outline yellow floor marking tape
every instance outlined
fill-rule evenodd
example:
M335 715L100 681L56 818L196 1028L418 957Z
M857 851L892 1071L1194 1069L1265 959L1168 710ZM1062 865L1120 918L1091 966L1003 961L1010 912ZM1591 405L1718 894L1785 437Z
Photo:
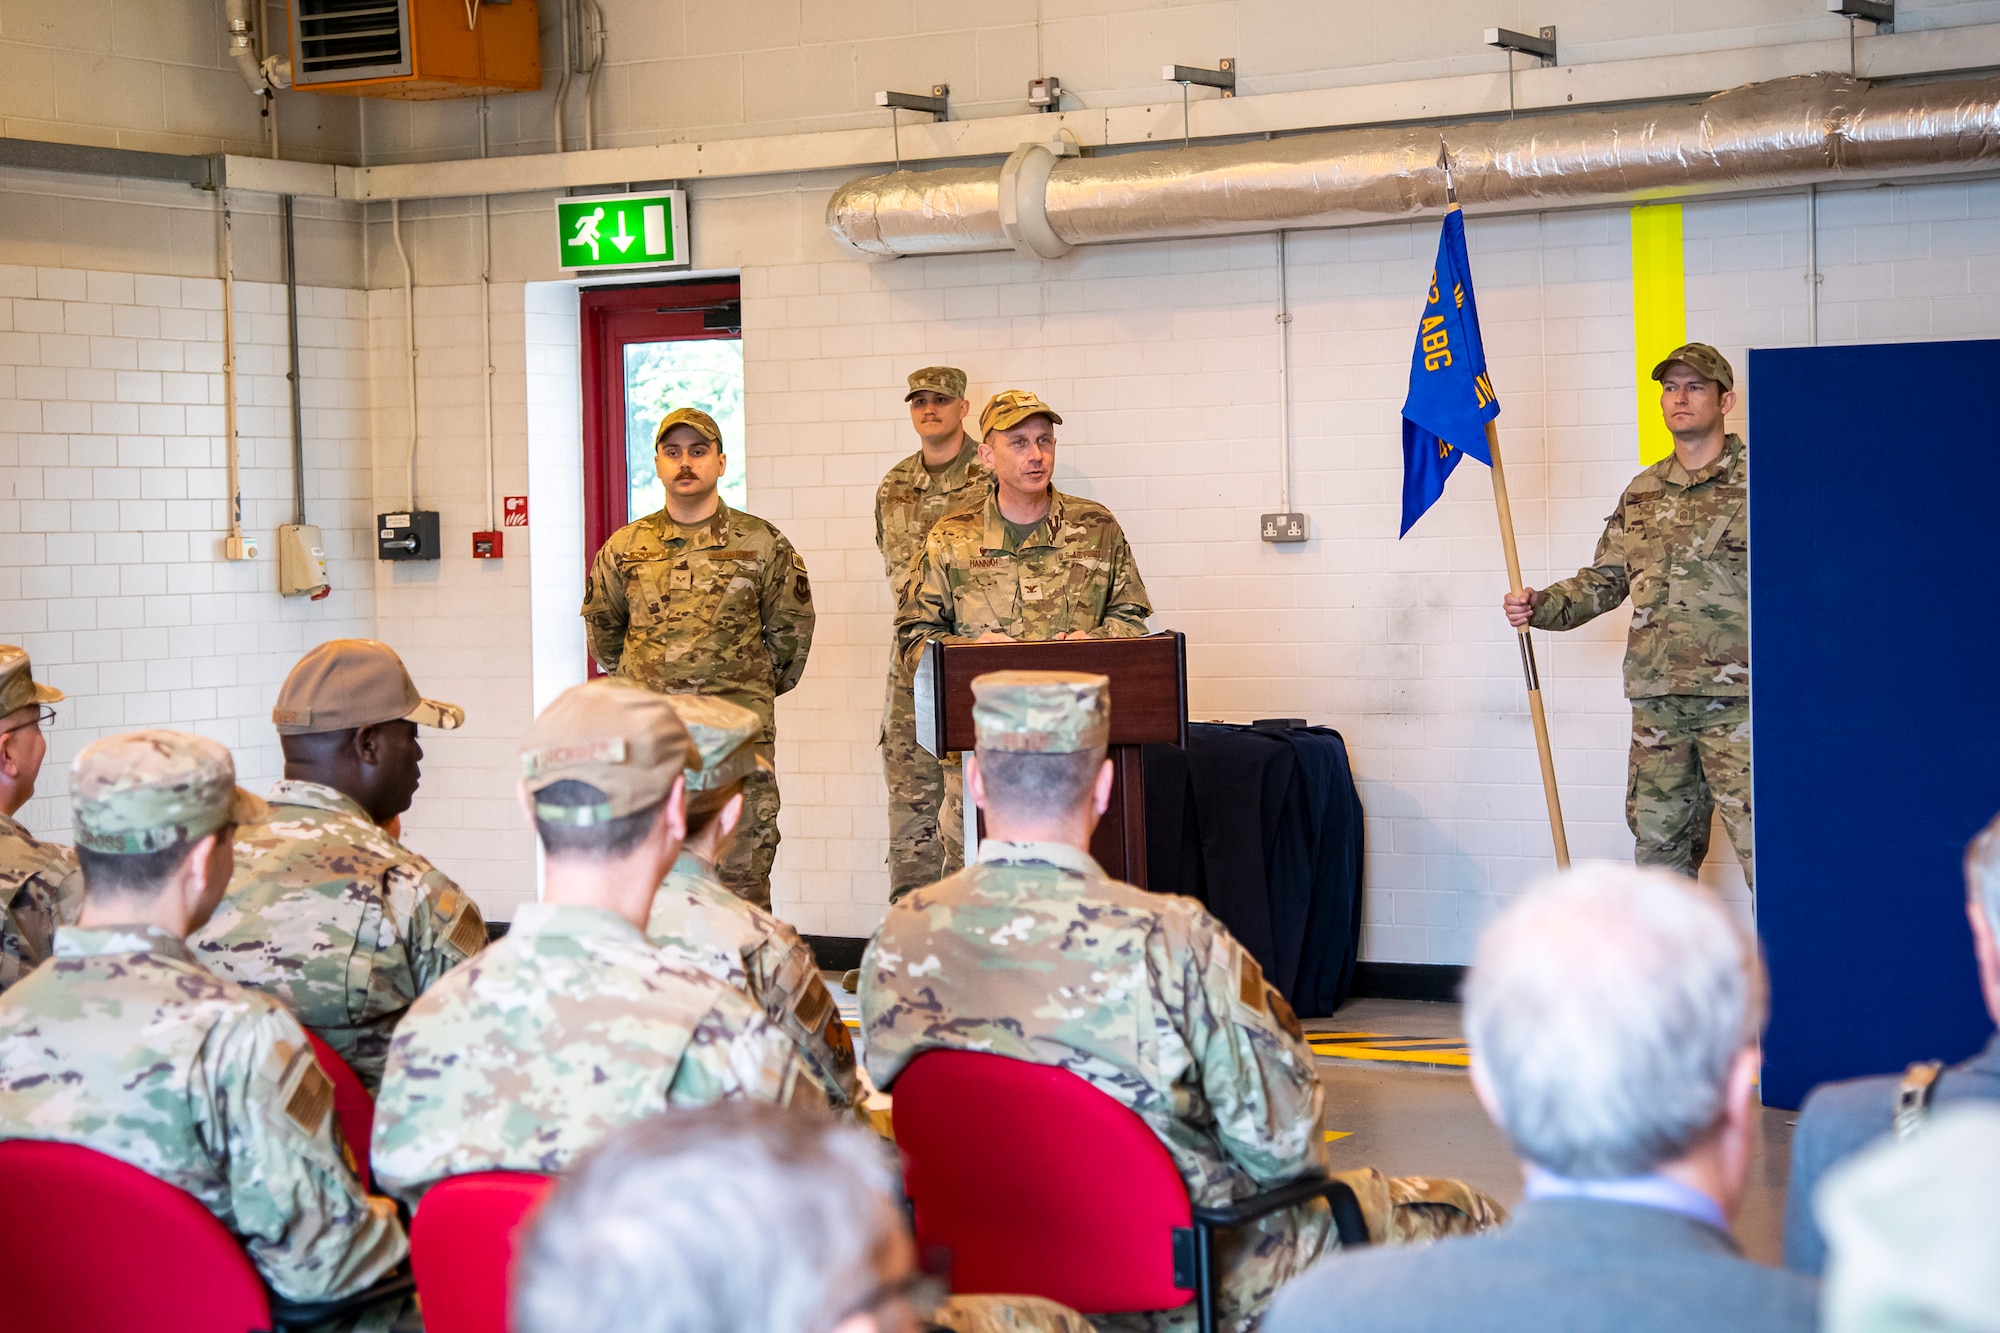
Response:
M1470 1064L1466 1043L1459 1039L1396 1037L1383 1034L1308 1034L1308 1040L1315 1054L1323 1058L1395 1062L1465 1067Z
M1324 1140L1329 1142L1352 1136L1352 1131L1324 1131Z

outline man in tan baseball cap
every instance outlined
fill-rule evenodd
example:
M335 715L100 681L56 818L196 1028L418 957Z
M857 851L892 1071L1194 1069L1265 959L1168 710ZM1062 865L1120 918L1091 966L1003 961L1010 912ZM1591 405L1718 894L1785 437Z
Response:
M726 470L724 443L714 420L699 409L684 407L665 413L656 432L656 467L666 495L662 509L618 527L594 556L581 611L593 656L601 670L661 693L694 692L724 696L758 713L764 729L759 743L767 760L775 755L775 697L796 687L805 669L816 621L805 561L775 525L726 504L718 488ZM781 798L773 772L754 776L746 791L745 833L719 872L732 891L761 906L770 903L770 872L780 838L777 820Z
M669 699L629 682L601 678L563 692L535 721L521 741L521 797L546 852L543 898L518 910L507 936L419 1000L399 1026L377 1105L372 1165L387 1189L414 1204L428 1186L448 1176L494 1169L557 1173L608 1131L661 1110L735 1097L825 1106L818 1085L790 1043L746 995L656 949L642 932L657 889L679 853L686 831L685 775L703 764Z
M1709 849L1713 817L1719 813L1749 887L1754 890L1754 839L1752 818L1747 445L1725 422L1736 401L1734 368L1721 352L1706 343L1686 343L1667 352L1650 374L1661 385L1660 408L1674 450L1634 478L1619 498L1588 567L1542 590L1529 587L1502 597L1509 624L1558 631L1574 629L1631 599L1633 606L1622 677L1634 714L1626 806L1638 862L1697 876Z
M905 401L920 448L893 465L883 477L875 498L876 537L896 613L904 611L913 595L925 540L940 519L983 506L991 476L978 460L979 444L964 428L969 409L966 372L954 366L928 366L908 374ZM889 825L888 866L891 898L938 879L944 872L944 846L937 827L945 786L940 761L917 743L912 682L894 652L892 643L880 740L888 795Z
M68 847L38 839L12 817L32 798L49 744L43 728L55 718L51 705L65 699L62 692L34 679L29 655L21 647L0 644L0 992L48 957L59 918L73 914L83 891L75 860Z
M1061 492L1053 485L1059 413L1032 390L1009 389L992 396L981 415L980 460L995 476L982 508L957 514L936 524L926 543L912 596L896 613L897 661L911 676L928 640L1022 641L1143 636L1152 609L1131 547L1115 516L1104 505ZM944 764L946 793L938 824L947 875L964 861L963 794L958 763Z
M285 757L285 777L271 791L268 814L238 830L233 878L225 902L194 942L202 961L221 976L277 996L338 1053L372 1089L378 1079L392 1030L406 1006L449 969L485 946L485 923L471 896L382 827L409 808L420 781L419 724L449 731L463 724L463 709L422 696L393 648L376 640L338 638L307 651L282 684L272 713Z

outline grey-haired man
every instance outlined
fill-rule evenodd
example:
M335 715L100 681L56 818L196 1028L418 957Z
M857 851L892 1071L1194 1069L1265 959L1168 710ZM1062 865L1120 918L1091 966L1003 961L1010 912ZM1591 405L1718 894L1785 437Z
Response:
M1755 945L1708 890L1680 876L1632 867L1592 864L1537 886L1501 914L1481 937L1467 982L1465 1016L1474 1089L1526 1167L1526 1198L1505 1230L1472 1240L1447 1239L1423 1252L1383 1250L1336 1256L1282 1292L1265 1326L1269 1333L1483 1329L1498 1333L1607 1328L1649 1333L1707 1333L1722 1328L1808 1333L1816 1327L1816 1282L1744 1259L1728 1228L1743 1193L1754 1139L1758 1042L1766 1010L1764 973Z

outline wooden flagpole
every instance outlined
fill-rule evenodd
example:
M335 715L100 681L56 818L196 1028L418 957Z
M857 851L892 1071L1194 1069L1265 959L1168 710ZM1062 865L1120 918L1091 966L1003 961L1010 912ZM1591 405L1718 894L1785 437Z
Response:
M1552 756L1552 749L1529 627L1523 624L1517 632L1557 868L1569 869L1570 859ZM1491 463L1492 486L1511 591L1519 595L1524 589L1496 425L1491 419L1484 424Z
M1517 632L1557 868L1568 870L1570 859L1553 761L1551 744L1529 627L1523 624ZM1496 424L1490 419L1484 425L1491 466L1492 487L1511 592L1519 595L1524 588ZM1439 164L1445 175L1450 212L1460 211L1449 156L1441 139Z

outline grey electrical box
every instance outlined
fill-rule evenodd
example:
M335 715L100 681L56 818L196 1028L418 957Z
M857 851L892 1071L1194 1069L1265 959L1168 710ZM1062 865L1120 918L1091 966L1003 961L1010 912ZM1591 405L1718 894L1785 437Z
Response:
M1260 520L1260 538L1267 543L1305 542L1309 535L1309 524L1307 515L1301 512L1265 513Z
M317 600L331 592L320 529L316 526L294 524L279 527L277 535L279 592L284 596L307 596Z
M377 523L378 559L399 561L416 560L422 561L437 560L441 557L439 515L437 511L406 510L379 514Z

